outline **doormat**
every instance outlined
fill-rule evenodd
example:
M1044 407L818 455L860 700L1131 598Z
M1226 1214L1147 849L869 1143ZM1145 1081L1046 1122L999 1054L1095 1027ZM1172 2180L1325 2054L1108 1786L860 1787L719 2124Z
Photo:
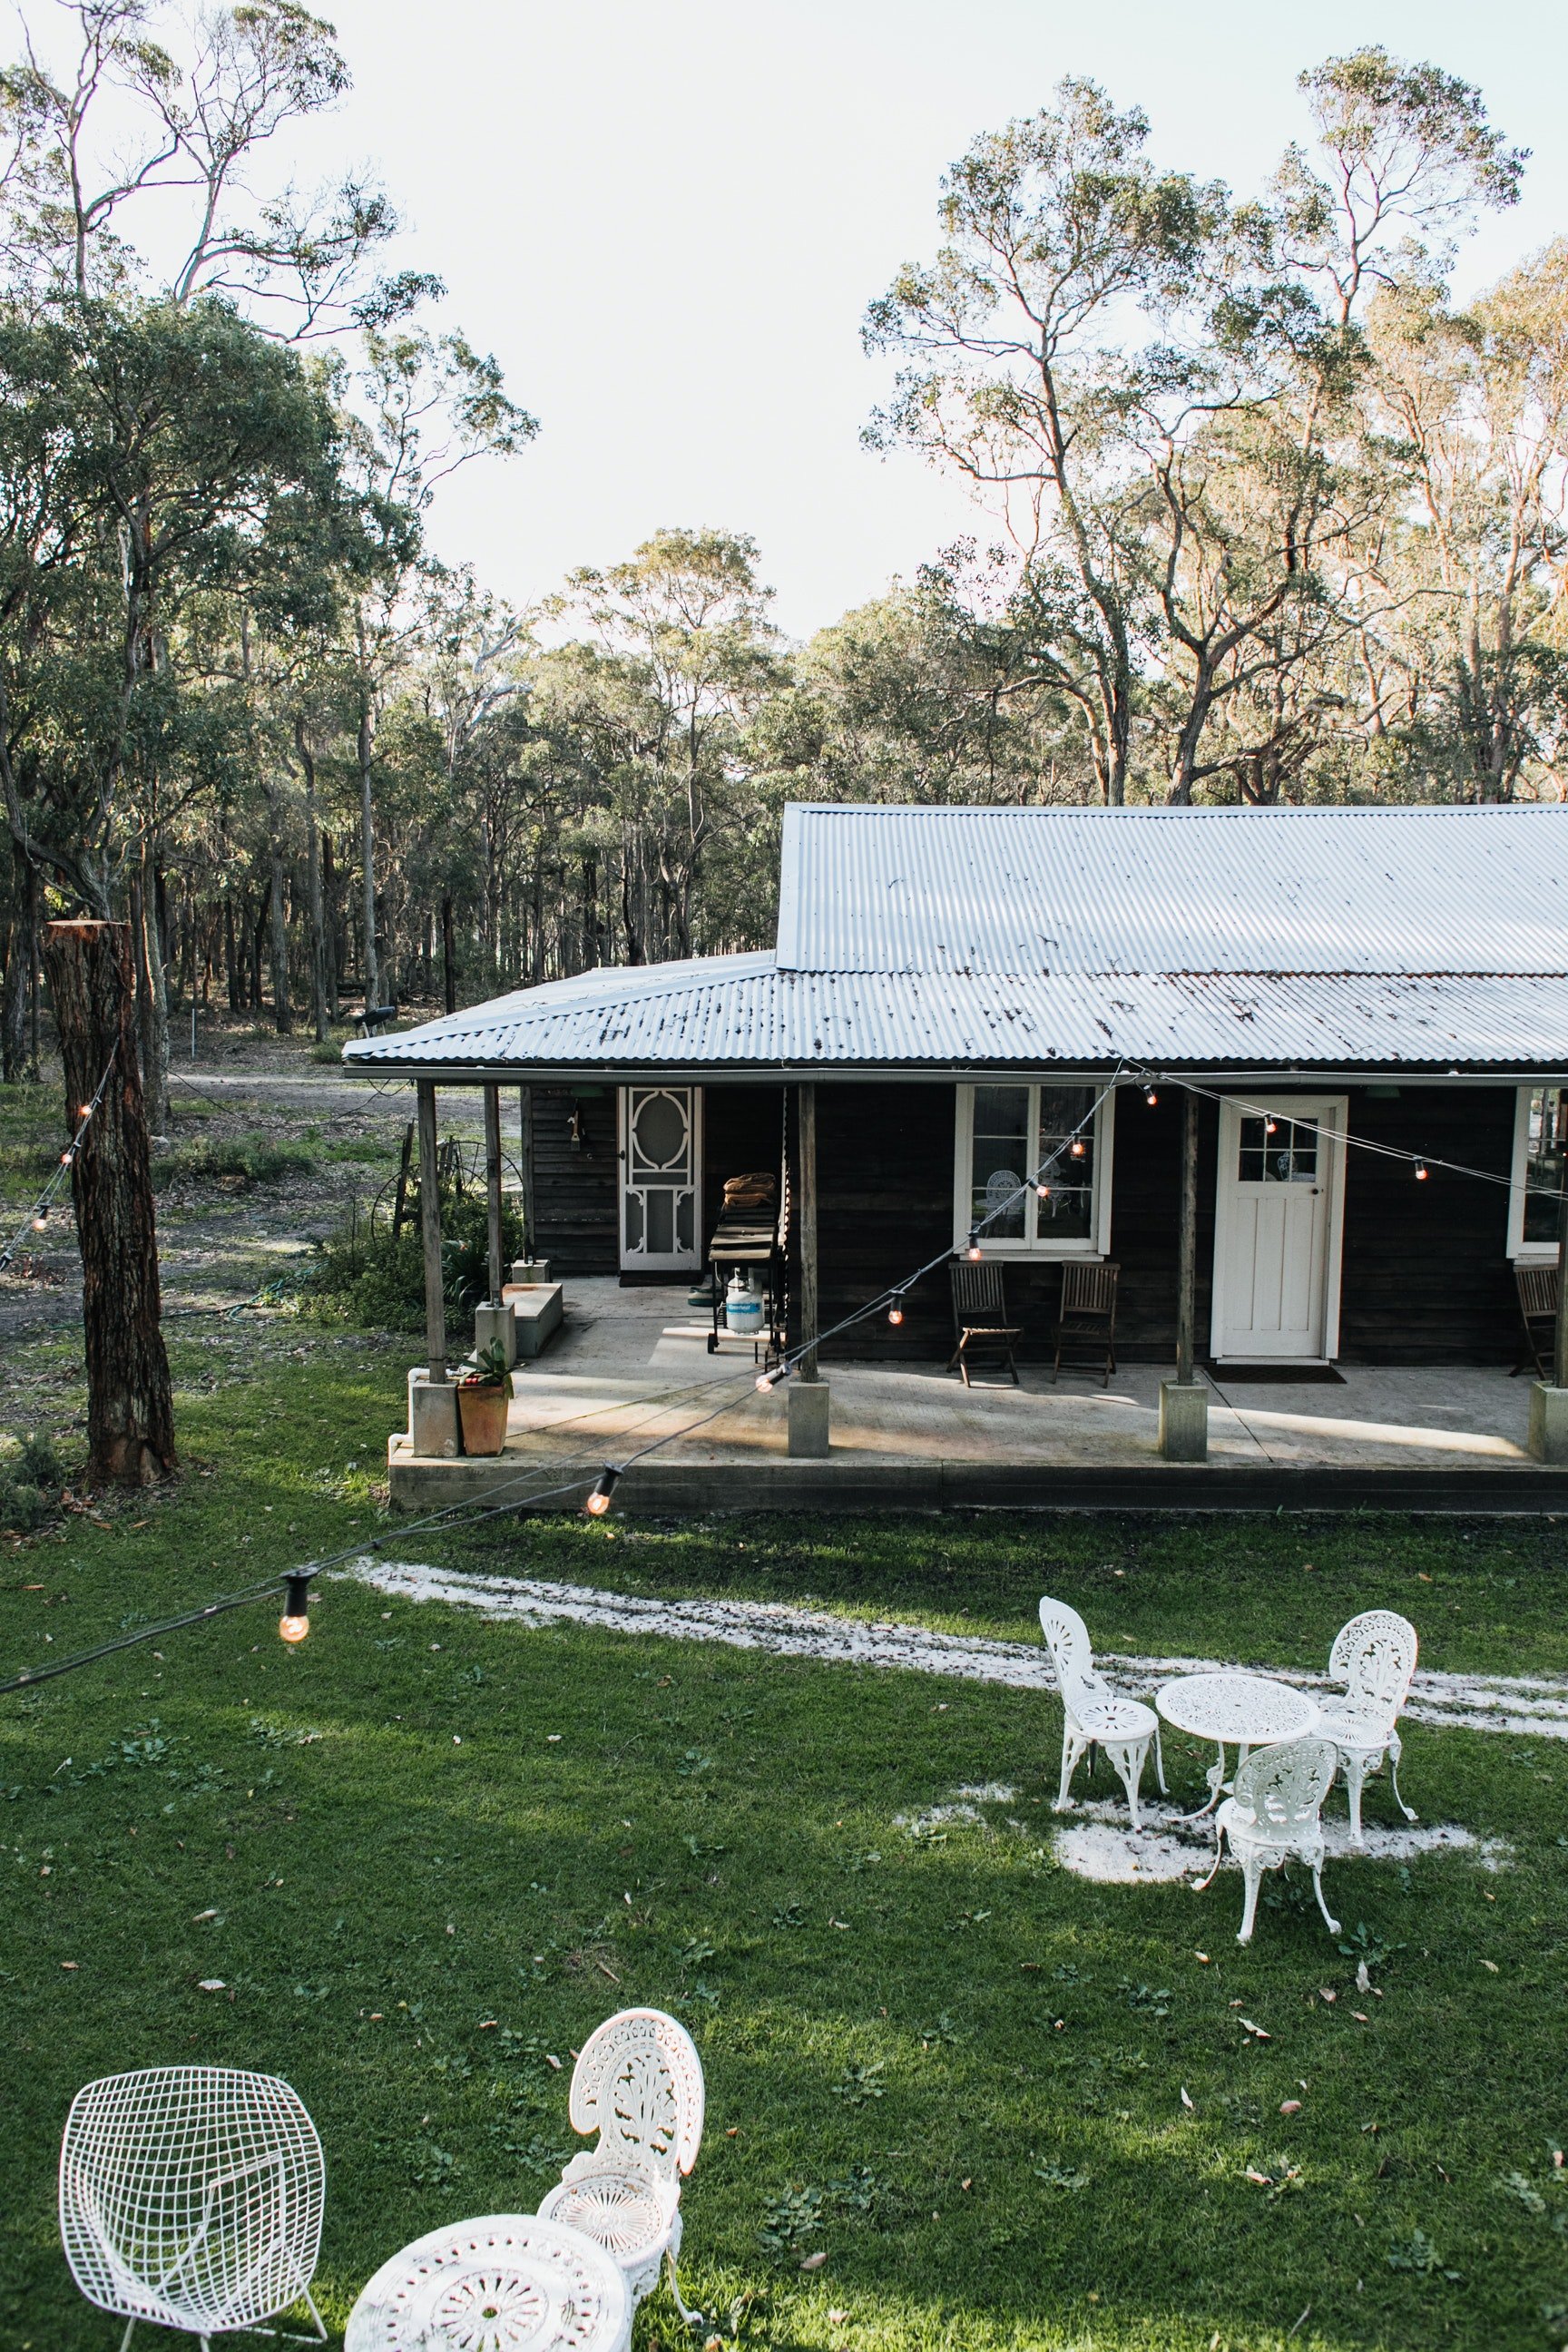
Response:
M1210 1361L1204 1368L1211 1380L1221 1388L1228 1384L1293 1385L1324 1384L1345 1385L1344 1376L1332 1365L1291 1366L1276 1363L1247 1364L1229 1362L1221 1365Z

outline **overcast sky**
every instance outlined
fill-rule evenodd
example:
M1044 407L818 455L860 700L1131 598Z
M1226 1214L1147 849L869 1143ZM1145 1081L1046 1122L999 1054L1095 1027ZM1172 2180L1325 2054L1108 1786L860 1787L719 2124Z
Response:
M1151 115L1155 159L1253 190L1305 121L1294 74L1322 57L1374 40L1476 80L1506 134L1534 151L1521 206L1486 226L1465 255L1468 279L1492 277L1568 226L1568 163L1560 126L1568 75L1568 6L1561 0L1316 0L1312 6L1211 0L1200 10L1131 0L794 0L789 7L711 0L315 0L336 23L357 84L346 109L324 126L314 161L370 161L409 225L397 262L438 269L451 289L441 316L502 360L511 392L541 418L540 438L517 460L476 466L443 491L433 530L439 551L520 604L547 593L574 564L614 562L660 525L713 526L752 534L784 628L803 635L878 593L973 522L959 491L909 458L874 458L858 439L889 372L860 352L859 320L901 261L931 251L939 174L977 132L1040 106L1063 73L1089 76Z

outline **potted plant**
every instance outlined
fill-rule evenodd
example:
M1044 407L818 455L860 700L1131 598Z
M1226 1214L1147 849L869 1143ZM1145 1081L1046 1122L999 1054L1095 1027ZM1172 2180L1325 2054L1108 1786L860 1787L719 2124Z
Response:
M503 1345L497 1339L476 1350L472 1368L462 1374L457 1385L463 1450L468 1456L500 1455L504 1449L508 1407L514 1388Z

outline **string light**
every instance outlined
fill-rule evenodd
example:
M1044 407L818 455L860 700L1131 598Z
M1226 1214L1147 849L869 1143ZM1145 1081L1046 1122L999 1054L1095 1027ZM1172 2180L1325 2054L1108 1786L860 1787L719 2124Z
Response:
M1036 1187L1037 1196L1042 1202L1050 1199L1051 1188L1048 1184L1042 1182Z
M1265 1117L1265 1134L1270 1136L1277 1132L1278 1123L1272 1117Z
M754 1385L757 1391L763 1393L771 1392L775 1384L776 1374L765 1370L755 1379Z
M310 1578L308 1574L290 1574L286 1580L285 1610L279 1622L279 1636L287 1645L297 1645L305 1640L310 1631L310 1619L308 1612Z
M982 1260L984 1254L976 1230L972 1229L969 1237L964 1255L969 1261L975 1262Z
M58 1161L41 1192L13 1234L0 1247L0 1271L12 1265L25 1234L44 1230L57 1193L79 1155L84 1133L101 1099L111 1072L118 1049L117 1045L111 1051L92 1100L79 1108L78 1127L69 1145L59 1155Z
M619 1468L606 1464L602 1470L595 1485L586 1498L584 1508L591 1516L601 1518L609 1510L612 1496L621 1475Z
M1152 1086L1144 1087L1144 1097L1146 1104L1150 1107L1156 1107L1158 1100L1158 1096L1155 1088Z
M1070 1156L1080 1159L1085 1156L1086 1147L1081 1138L1075 1138L1070 1146Z
M887 1318L890 1326L900 1326L904 1320L903 1294L901 1291L896 1294L893 1301L889 1307Z
M1427 1181L1429 1172L1424 1160L1418 1158L1415 1161L1414 1172L1415 1180L1418 1181Z

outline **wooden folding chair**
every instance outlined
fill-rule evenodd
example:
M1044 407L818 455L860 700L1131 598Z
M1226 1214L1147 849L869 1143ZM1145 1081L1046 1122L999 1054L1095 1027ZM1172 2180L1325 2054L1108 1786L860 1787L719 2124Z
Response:
M1115 1263L1069 1263L1064 1264L1060 1311L1055 1333L1056 1349L1053 1380L1058 1381L1065 1356L1089 1357L1089 1365L1102 1369L1105 1387L1116 1367L1114 1338L1120 1266Z
M1514 1271L1520 1314L1523 1330L1523 1347L1513 1369L1514 1375L1534 1367L1538 1379L1550 1383L1554 1376L1555 1330L1560 1288L1560 1268L1549 1265L1516 1265Z
M959 1369L966 1388L972 1385L970 1370L988 1356L994 1360L994 1369L1006 1371L1015 1385L1020 1385L1014 1351L1022 1328L1008 1323L1005 1286L1005 1270L1001 1263L956 1259L950 1263L955 1347L946 1370Z

